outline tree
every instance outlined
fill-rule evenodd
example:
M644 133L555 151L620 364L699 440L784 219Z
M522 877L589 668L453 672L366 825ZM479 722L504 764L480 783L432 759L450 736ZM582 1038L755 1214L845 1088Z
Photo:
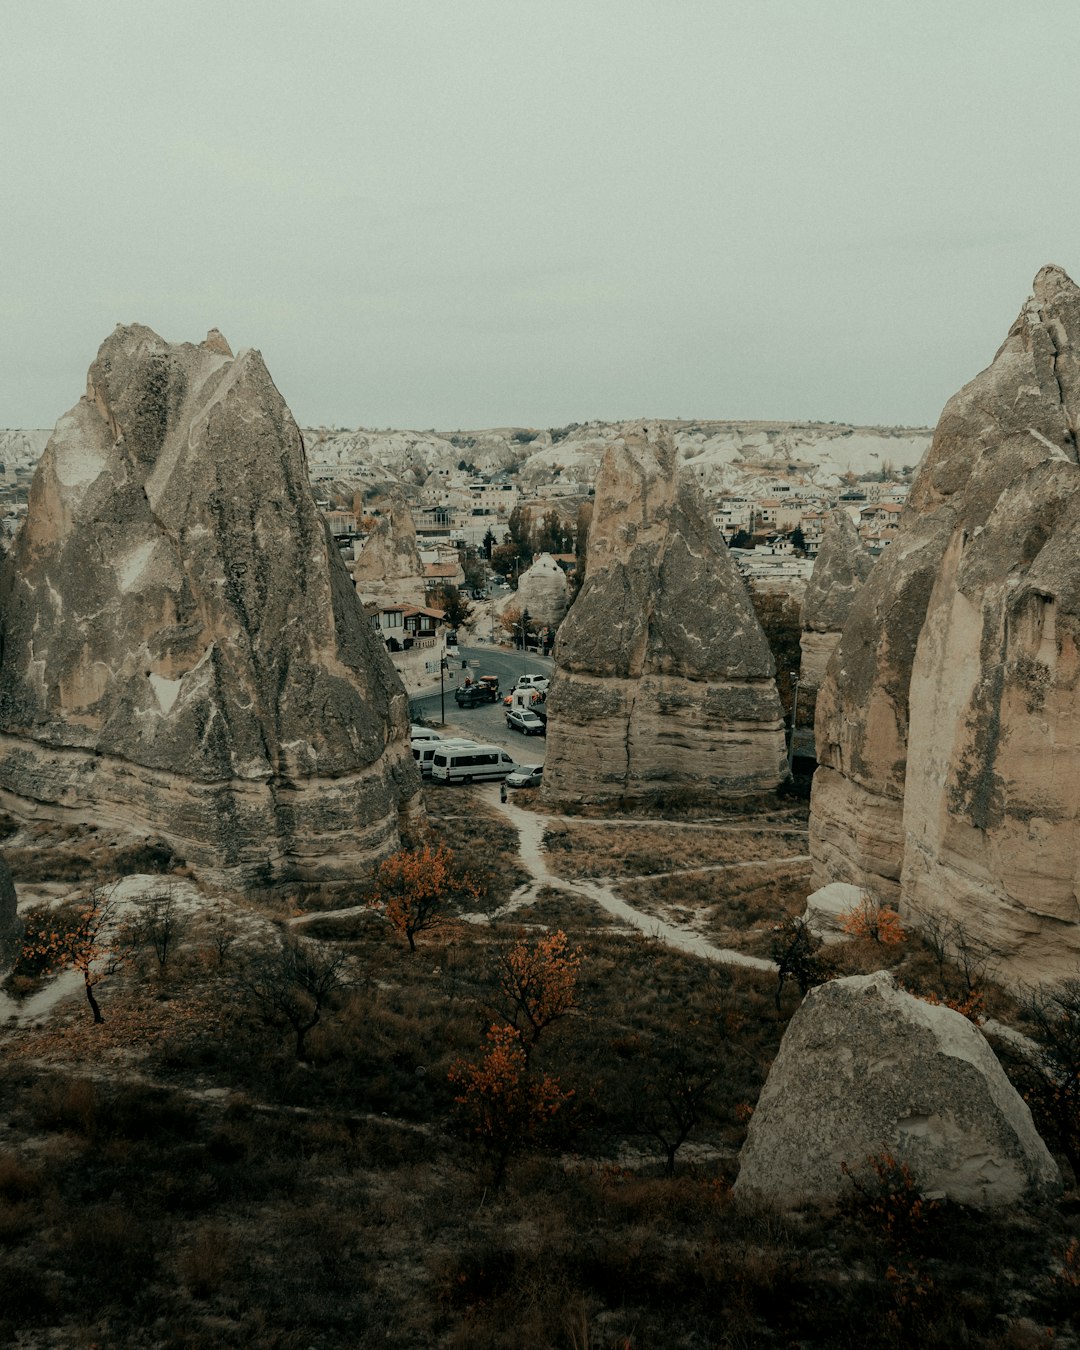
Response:
M548 1074L541 1076L529 1071L529 1057L519 1032L508 1023L495 1023L487 1031L485 1049L478 1063L460 1059L451 1066L448 1076L451 1083L460 1089L455 1099L469 1131L491 1157L494 1164L492 1184L497 1190L502 1184L511 1154L528 1142L538 1139L572 1093L562 1088L557 1078Z
M742 528L740 528L733 537L730 544L730 548L749 549L754 548L754 541L752 535Z
M443 609L447 623L456 629L466 623L472 612L473 607L462 595L458 587L449 583L443 583L437 595L439 607Z
M575 529L575 553L576 557L574 573L571 578L572 599L576 597L584 581L587 557L589 530L592 522L593 508L593 501L586 501L579 506Z
M520 561L518 551L512 543L507 542L493 547L490 558L491 566L493 571L504 578L509 578L516 574Z
M905 941L907 936L897 912L890 907L881 904L870 897L864 897L853 909L839 916L843 931L855 937L867 938L881 945L896 945Z
M152 951L157 962L159 971L163 973L171 956L187 928L187 919L177 901L176 889L174 885L167 883L162 887L154 891L138 902L136 915L130 926L129 932L133 942Z
M485 559L491 561L493 549L496 543L496 536L489 525L482 542L482 546Z
M117 892L120 882L97 885L85 900L63 907L56 911L40 911L34 916L41 921L28 928L20 963L45 974L69 968L82 974L85 994L95 1024L102 1024L104 1020L94 989L119 968L123 960L123 952L113 939L120 908Z
M482 561L475 557L465 557L462 561L462 566L466 587L472 590L482 589L486 583L486 570Z
M789 917L774 926L771 947L772 958L777 966L778 983L775 995L775 1007L780 1011L782 991L788 978L794 978L803 997L814 987L828 980L832 974L831 965L822 952L822 942L809 928L803 919Z
M324 1010L332 1005L345 986L343 977L344 953L326 950L314 942L283 933L279 944L260 946L250 953L238 977L242 988L256 1004L263 1020L273 1027L290 1027L295 1037L295 1053L298 1060L306 1059L306 1036L320 1021Z
M369 899L369 904L380 907L396 932L407 940L410 951L416 951L416 938L421 932L433 930L445 922L445 909L450 902L467 898L477 899L481 890L470 876L455 871L453 850L440 843L434 850L428 844L421 849L399 851L385 860L379 868L375 892Z
M495 1005L499 1014L518 1034L527 1059L545 1030L577 1009L576 989L581 960L581 948L571 948L564 932L560 930L540 938L519 940L495 959Z
M801 527L797 525L791 532L789 536L791 544L796 551L800 553L804 553L806 549L806 540L805 535Z

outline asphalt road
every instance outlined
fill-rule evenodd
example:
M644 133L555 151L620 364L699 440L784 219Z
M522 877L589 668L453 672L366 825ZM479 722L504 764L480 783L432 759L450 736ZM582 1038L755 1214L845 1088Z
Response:
M553 666L551 658L543 658L530 651L523 657L522 652L486 646L461 648L450 659L451 670L446 677L444 699L445 721L443 725L439 693L409 700L413 719L426 721L444 735L459 735L485 744L490 743L509 750L518 764L539 764L545 761L546 739L540 736L527 736L507 729L501 696L510 691L522 673L543 673L550 676ZM500 702L459 709L454 699L454 690L462 685L466 673L470 673L475 681L482 674L498 675L500 682ZM471 662L467 671L462 668L462 661Z

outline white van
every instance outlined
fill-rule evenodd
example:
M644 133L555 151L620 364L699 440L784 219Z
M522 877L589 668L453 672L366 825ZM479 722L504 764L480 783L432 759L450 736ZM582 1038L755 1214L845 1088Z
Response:
M424 778L432 775L432 760L436 751L446 748L456 748L465 749L477 747L477 742L463 738L451 738L437 741L417 740L412 741L412 754Z
M483 745L449 748L444 745L436 748L432 761L431 774L433 781L469 783L479 781L503 779L517 767L511 756L494 745Z
M431 729L414 723L410 727L410 737L413 742L420 741L431 741L436 742L442 739L439 733Z
M534 688L546 690L549 686L549 677L543 674L522 674L518 679L517 684L517 688Z

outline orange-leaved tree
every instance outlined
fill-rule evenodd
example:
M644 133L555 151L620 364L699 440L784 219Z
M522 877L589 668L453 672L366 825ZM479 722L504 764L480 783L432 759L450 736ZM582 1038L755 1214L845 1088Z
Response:
M113 944L112 936L119 910L117 895L119 882L96 886L85 899L41 915L41 922L28 932L20 959L43 973L71 969L82 975L85 993L95 1025L104 1021L94 990L99 983L117 970L123 955Z
M469 1130L494 1161L492 1185L501 1186L511 1154L524 1144L538 1138L572 1093L562 1088L557 1078L548 1074L541 1076L529 1070L529 1057L518 1030L506 1023L494 1023L486 1034L486 1047L479 1062L456 1060L449 1072L450 1082L460 1089L455 1100L462 1112Z
M898 913L890 907L882 904L869 897L865 897L853 909L840 916L843 931L856 937L866 938L883 945L895 945L905 941L907 936Z
M564 932L560 931L532 940L519 940L495 959L496 990L495 1003L498 1012L518 1034L527 1059L545 1029L577 1008L577 982L581 959L580 949L571 947Z
M381 908L393 928L407 940L411 951L416 951L416 935L435 928L444 922L446 906L452 901L479 897L481 888L468 876L455 870L453 850L440 843L434 850L430 845L414 850L402 850L385 859L379 869L374 893L368 903Z

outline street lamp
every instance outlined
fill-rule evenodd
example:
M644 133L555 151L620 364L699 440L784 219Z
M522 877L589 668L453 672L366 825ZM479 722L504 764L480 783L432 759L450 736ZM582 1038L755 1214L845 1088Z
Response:
M793 700L790 735L788 749L788 764L789 776L792 772L796 726L799 680L797 672L790 672L789 678L793 692Z

